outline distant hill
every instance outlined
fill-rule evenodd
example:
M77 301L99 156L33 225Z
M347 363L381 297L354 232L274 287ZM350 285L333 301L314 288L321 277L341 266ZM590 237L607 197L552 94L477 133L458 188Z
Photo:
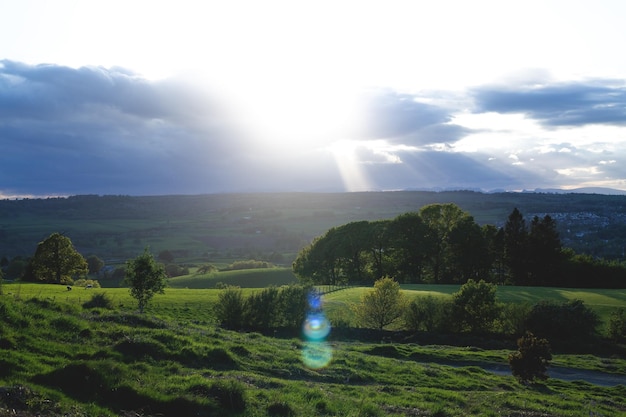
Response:
M252 259L267 260L275 264L288 266L303 247L332 227L354 221L389 219L434 203L453 203L471 214L479 224L503 225L511 211L517 207L530 223L531 217L549 214L555 218L564 244L579 252L615 259L623 259L626 242L626 195L590 193L593 189L566 192L486 193L471 191L414 191L335 193L266 193L152 196L106 196L90 195L42 199L0 200L0 257L32 256L38 243L55 231L69 236L82 255L97 255L109 264L121 263L140 254L147 245L154 254L166 249L173 254L177 263L230 262L234 259Z
M567 194L571 193L584 194L615 195L626 195L626 190L615 189L602 187L581 187L583 188L567 189L568 190L560 189L537 189L533 192L540 193L552 193Z

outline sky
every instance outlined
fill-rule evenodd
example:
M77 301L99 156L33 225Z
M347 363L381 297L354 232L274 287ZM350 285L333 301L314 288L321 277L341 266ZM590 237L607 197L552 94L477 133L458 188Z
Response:
M432 1L235 1L0 0L0 198L102 194L146 195L292 191L328 192L415 189L534 190L600 187L626 190L626 29L626 1L524 1L446 0Z

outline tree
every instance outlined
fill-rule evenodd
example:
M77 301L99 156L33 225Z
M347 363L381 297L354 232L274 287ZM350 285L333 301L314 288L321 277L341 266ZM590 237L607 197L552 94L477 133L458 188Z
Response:
M89 274L98 274L100 270L104 267L105 263L103 263L105 262L95 255L91 255L85 260L87 261L88 269Z
M545 339L541 339L534 336L531 332L527 332L525 335L518 339L517 343L518 347L518 351L509 355L508 360L514 377L521 383L526 384L531 383L536 379L544 380L548 378L547 369L549 362L552 358L550 346L549 342Z
M528 251L529 285L557 285L562 284L558 278L558 274L562 263L562 246L555 222L548 214L540 219L537 215L532 219L528 239Z
M526 224L522 214L516 207L510 214L504 227L504 255L506 264L510 272L513 283L517 285L527 285L528 280L527 265L527 247L528 233Z
M146 247L145 252L134 259L126 261L125 282L130 288L130 295L137 300L140 313L143 313L144 309L152 297L157 293L163 294L167 281L167 276L164 267L155 261L153 256Z
M403 295L400 290L400 285L394 280L388 277L384 277L374 282L374 289L361 297L361 303L353 307L354 310L360 322L367 327L372 327L381 330L385 327L392 324L402 317L406 303Z
M482 332L490 330L500 311L500 307L496 301L496 285L488 283L483 280L477 282L470 279L468 282L461 286L460 290L453 294L453 316L461 331L478 332Z
M82 255L76 251L69 238L59 233L54 233L38 244L35 254L30 263L31 278L37 281L41 281L50 283L71 284L76 277L84 277L88 271L88 266L86 261Z

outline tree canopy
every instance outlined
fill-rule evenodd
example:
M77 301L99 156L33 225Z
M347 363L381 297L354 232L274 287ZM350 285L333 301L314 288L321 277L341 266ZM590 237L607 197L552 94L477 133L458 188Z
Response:
M49 283L72 284L75 278L84 277L88 271L88 266L86 260L81 254L77 252L69 238L59 233L54 233L38 244L36 251L29 265L27 279Z
M479 225L472 216L455 205L450 203L426 205L416 212L409 212L388 220L358 221L334 227L315 239L299 253L293 264L293 271L300 280L307 283L327 285L361 284L368 285L387 275L402 283L464 284L469 280L518 285L595 287L620 288L626 287L626 264L600 260L577 254L562 246L555 220L550 215L536 216L528 224L521 212L515 207L501 227L490 225Z

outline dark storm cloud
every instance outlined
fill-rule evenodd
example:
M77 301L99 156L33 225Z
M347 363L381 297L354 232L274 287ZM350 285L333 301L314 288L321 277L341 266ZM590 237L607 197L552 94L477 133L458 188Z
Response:
M419 97L407 94L401 94L386 90L380 90L372 93L365 97L365 129L369 138L383 138L393 142L416 146L427 144L454 142L467 133L467 129L450 123L452 117L450 109L436 105L419 101Z
M0 62L0 137L3 149L0 159L0 193L9 191L20 194L116 193L181 193L208 190L235 151L239 143L238 139L223 122L216 105L189 85L178 81L150 82L122 69L86 68L75 69L53 65L32 66L5 60Z
M535 87L511 88L501 89L489 86L474 89L472 93L476 106L475 112L521 113L538 120L546 126L578 126L592 124L626 125L626 87L623 82L617 83L611 80L599 80L594 82L545 85Z

